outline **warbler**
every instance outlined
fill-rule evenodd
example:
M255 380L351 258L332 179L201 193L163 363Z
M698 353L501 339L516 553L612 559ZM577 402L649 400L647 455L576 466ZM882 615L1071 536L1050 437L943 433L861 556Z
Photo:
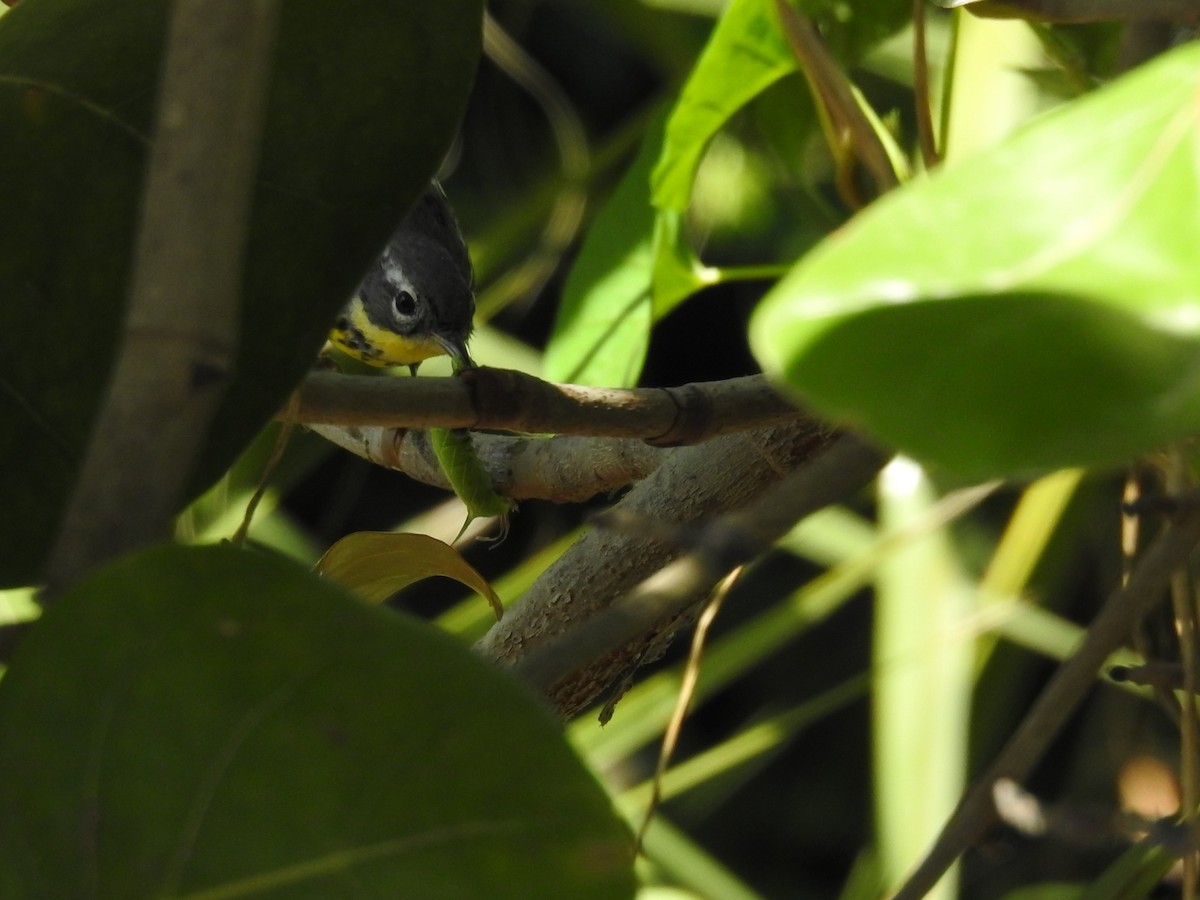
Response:
M386 248L374 263L336 321L329 339L332 344L352 357L377 367L407 365L414 375L423 360L446 353L465 367L473 367L466 345L471 332L474 309L473 272L466 244L443 190L433 181L393 234Z

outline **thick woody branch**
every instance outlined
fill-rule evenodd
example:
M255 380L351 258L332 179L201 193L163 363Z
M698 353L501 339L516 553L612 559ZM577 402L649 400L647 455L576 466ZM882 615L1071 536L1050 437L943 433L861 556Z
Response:
M589 531L547 570L534 586L477 645L479 652L507 666L530 667L529 674L544 687L551 703L565 716L575 714L618 686L639 664L659 654L680 622L679 610L689 610L706 595L716 578L677 598L672 605L620 631L614 642L607 637L578 657L573 650L559 651L559 641L574 641L568 635L600 615L681 554L679 548L643 537L600 528ZM838 439L835 433L810 420L718 438L703 445L676 449L617 505L630 516L684 523L702 521L750 504L799 467L817 456Z
M821 445L817 455L765 492L749 508L700 523L675 534L686 542L688 552L665 565L585 621L530 654L523 646L524 655L514 663L514 670L560 706L563 697L577 703L574 686L581 673L589 673L604 659L648 634L657 633L687 614L728 572L760 555L800 519L849 495L870 482L888 456L848 434ZM634 520L625 539L644 540L644 532ZM620 518L630 519L630 511L623 509Z
M376 378L321 372L311 374L302 387L297 403L279 415L303 424L493 429L526 433L635 438L663 447L694 443L723 434L768 426L794 419L800 414L794 403L777 392L761 375L669 388L614 389L550 383L520 372L486 367L472 370L453 378Z

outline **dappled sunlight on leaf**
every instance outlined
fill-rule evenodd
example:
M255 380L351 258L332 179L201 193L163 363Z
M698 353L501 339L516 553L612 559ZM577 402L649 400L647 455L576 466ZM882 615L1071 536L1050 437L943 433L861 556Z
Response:
M1200 277L1195 249L1200 243L1199 108L1200 48L1192 44L1047 117L995 148L892 193L804 258L768 296L752 321L751 342L763 366L829 415L855 423L925 460L970 476L1028 474L1061 466L1117 462L1200 429Z

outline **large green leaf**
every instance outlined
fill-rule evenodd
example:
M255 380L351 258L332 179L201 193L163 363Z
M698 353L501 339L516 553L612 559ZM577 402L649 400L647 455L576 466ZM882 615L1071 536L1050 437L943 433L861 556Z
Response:
M652 289L654 318L658 320L706 285L716 283L720 275L702 264L687 236L683 216L691 202L697 169L712 139L731 119L782 78L798 71L797 58L784 35L775 0L732 0L722 15L666 123L661 155L651 175L651 198L657 211L652 252ZM911 5L904 0L894 0L857 7L835 0L790 0L821 27L823 38L837 57L847 63L900 27L910 14Z
M687 208L697 167L710 140L730 119L773 83L797 70L797 60L783 34L774 0L732 0L717 24L704 51L688 79L667 124L662 155L653 174L653 197L656 208L681 212ZM897 30L908 18L912 5L905 0L886 0L880 3L852 5L836 0L793 0L793 4L820 24L824 38L838 58L851 62L868 48Z
M0 20L0 121L6 178L0 183L0 450L0 494L6 499L0 584L32 581L57 521L112 365L125 297L142 174L148 151L167 0L39 0L19 5ZM435 4L391 4L354 0L334 6L313 0L295 0L283 6L248 252L240 351L232 384L193 483L198 492L225 469L310 365L335 313L399 218L436 168L462 113L479 51L481 0L449 0Z
M549 379L598 386L631 387L637 384L648 348L652 318L653 243L655 216L650 200L649 175L661 151L665 111L660 111L649 124L637 156L592 222L564 286L544 361L543 376Z
M752 321L751 343L764 367L828 415L857 424L923 459L970 476L1021 474L1068 465L1115 462L1200 429L1200 104L1200 46L1190 44L1035 123L1000 146L893 193L803 259L766 299Z
M71 591L47 612L18 650L0 690L0 897L356 897L417 898L534 897L611 898L632 895L632 845L603 791L568 748L558 723L520 686L438 631L383 609L362 604L291 565L226 548L160 547L113 565Z
M655 207L682 213L688 207L696 171L707 145L731 117L778 79L796 70L796 62L782 34L772 0L734 0L718 22L706 47L686 83L666 125L661 156L652 176L652 197Z

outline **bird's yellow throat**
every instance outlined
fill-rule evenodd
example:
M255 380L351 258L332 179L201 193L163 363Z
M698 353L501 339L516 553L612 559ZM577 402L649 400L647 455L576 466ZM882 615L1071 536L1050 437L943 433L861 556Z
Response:
M424 336L405 336L378 326L371 322L366 313L360 298L355 297L344 309L330 335L330 341L340 350L352 357L370 365L381 367L413 365L429 358L447 353L445 348L433 338Z

